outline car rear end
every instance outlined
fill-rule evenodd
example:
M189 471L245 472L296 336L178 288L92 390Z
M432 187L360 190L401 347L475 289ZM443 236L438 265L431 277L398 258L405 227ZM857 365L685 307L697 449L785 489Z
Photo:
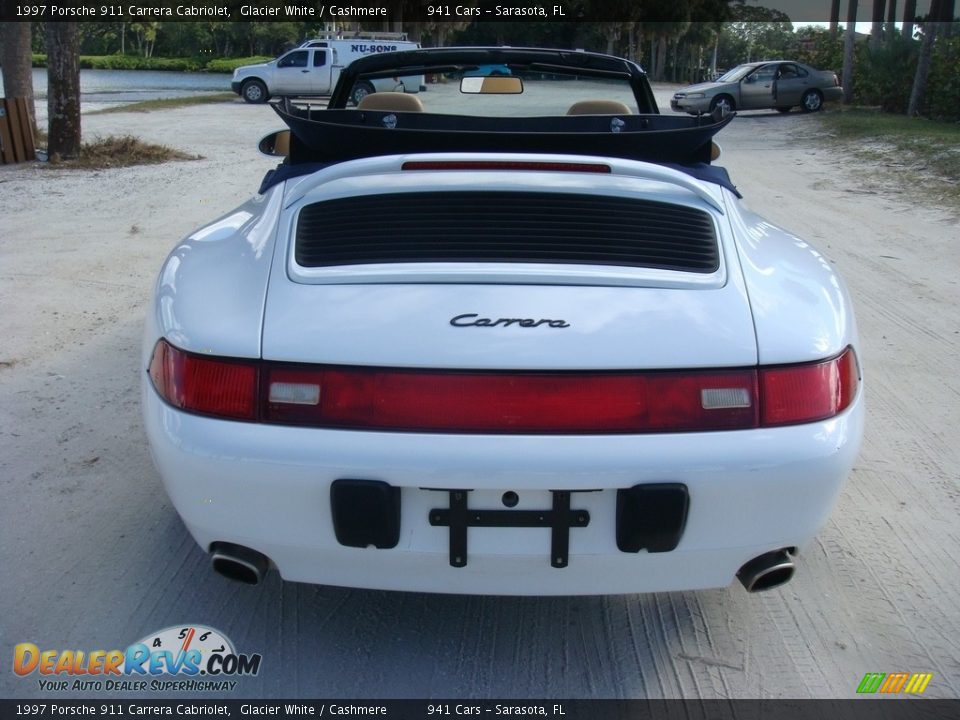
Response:
M160 473L189 530L224 574L256 582L271 563L288 580L379 589L518 595L633 593L726 586L739 574L748 590L775 586L792 575L792 555L824 524L857 453L863 418L854 326L842 307L817 325L831 326L797 352L772 346L757 330L778 323L773 303L758 322L751 307L751 284L764 275L763 252L736 239L759 229L742 219L730 191L673 170L632 161L545 155L443 154L349 161L277 187L222 239L248 254L244 287L202 287L185 262L210 250L215 233L185 243L165 269L144 347L146 428ZM213 307L245 337L207 332ZM233 317L215 295L244 297ZM191 293L208 299L205 309L184 301Z
M814 71L818 78L818 87L823 94L824 101L833 102L842 100L843 90L841 85L839 76L835 72L829 71Z

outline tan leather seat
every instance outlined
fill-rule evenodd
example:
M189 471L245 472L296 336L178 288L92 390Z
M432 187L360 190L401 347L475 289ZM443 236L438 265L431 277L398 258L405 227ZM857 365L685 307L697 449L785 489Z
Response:
M424 107L418 96L400 92L377 92L366 95L356 107L360 110L369 110L403 112L424 112Z
M574 103L567 112L567 115L626 115L631 114L629 107L625 104L619 101L607 100L585 100Z
M277 133L273 150L275 155L285 157L289 155L290 151L290 131L288 130Z

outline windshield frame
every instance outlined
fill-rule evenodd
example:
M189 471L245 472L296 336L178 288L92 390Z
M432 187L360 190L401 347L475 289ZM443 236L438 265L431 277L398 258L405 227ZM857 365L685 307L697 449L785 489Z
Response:
M361 58L351 63L342 72L328 104L329 109L344 109L348 107L351 91L358 80L364 77L400 77L432 74L442 68L493 65L529 68L534 71L566 74L575 76L624 80L630 86L639 114L659 114L659 109L644 71L634 62L617 57L588 52L550 49L508 48L496 47L490 48L473 47L469 48L436 48L385 53Z

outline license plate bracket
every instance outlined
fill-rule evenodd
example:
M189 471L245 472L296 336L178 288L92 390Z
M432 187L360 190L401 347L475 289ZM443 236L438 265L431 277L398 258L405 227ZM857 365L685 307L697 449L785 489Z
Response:
M569 560L569 528L580 528L589 526L590 517L588 511L571 509L571 491L561 490L551 490L552 508L548 510L487 510L469 509L468 502L469 490L449 490L449 507L431 509L428 516L431 526L449 527L449 562L452 567L465 567L467 563L467 528L472 527L494 528L499 527L510 527L551 528L551 565L555 568L567 567Z

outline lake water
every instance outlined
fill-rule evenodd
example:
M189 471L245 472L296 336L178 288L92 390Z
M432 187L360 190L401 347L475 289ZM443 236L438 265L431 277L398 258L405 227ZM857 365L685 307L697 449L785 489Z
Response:
M81 113L147 100L185 97L230 91L230 74L210 73L189 73L158 71L138 71L92 70L83 69L80 76L81 90ZM46 117L47 71L42 68L33 68L33 79L38 121L43 122ZM0 80L0 97L4 97L2 80Z

